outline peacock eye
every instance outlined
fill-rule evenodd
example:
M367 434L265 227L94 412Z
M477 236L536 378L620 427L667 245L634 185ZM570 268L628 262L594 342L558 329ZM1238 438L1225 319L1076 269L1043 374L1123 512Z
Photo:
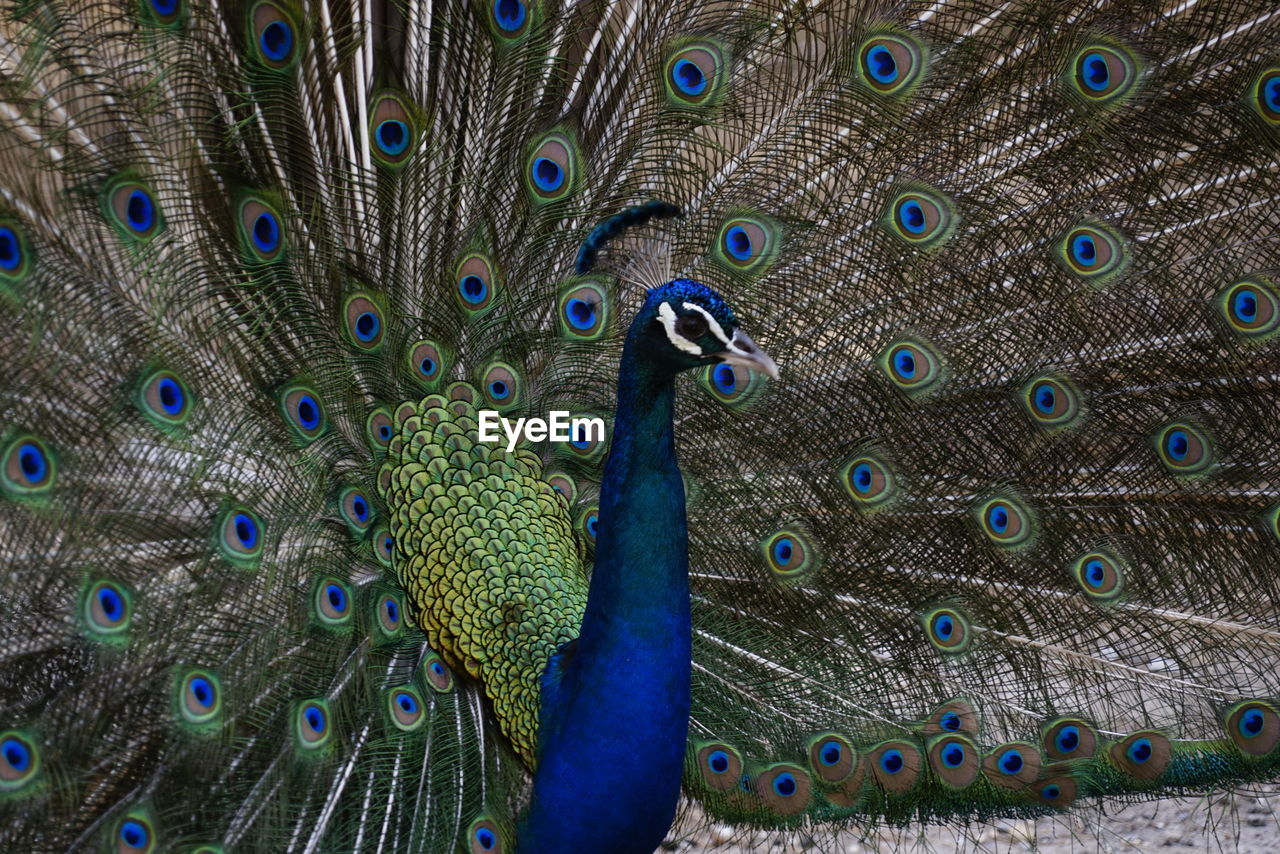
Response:
M695 339L700 337L708 331L708 325L705 319L699 315L685 315L680 317L677 323L677 330L680 335L688 339Z

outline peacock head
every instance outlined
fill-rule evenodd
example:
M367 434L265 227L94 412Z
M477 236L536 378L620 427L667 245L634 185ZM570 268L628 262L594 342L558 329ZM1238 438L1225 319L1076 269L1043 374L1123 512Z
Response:
M649 291L632 329L633 343L658 367L675 373L685 369L719 363L733 364L777 378L778 368L774 361L757 347L750 337L739 327L730 307L717 293L702 283L688 279L677 279Z

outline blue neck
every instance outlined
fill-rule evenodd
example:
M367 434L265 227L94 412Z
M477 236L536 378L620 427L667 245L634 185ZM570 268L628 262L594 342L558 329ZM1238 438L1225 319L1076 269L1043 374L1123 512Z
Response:
M691 635L685 502L673 439L674 373L654 368L642 356L638 320L625 347L619 374L618 402L611 448L602 485L595 562L586 611L576 647L556 657L544 678L539 737L539 764L535 777L533 802L520 834L518 853L611 851L652 854L670 826L679 794L689 715Z

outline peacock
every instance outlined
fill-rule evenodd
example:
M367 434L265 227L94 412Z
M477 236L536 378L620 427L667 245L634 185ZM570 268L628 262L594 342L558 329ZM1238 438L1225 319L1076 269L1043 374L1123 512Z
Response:
M641 852L704 823L825 839L842 828L980 824L1280 780L1280 10L1265 0L617 0L14 0L0 25L0 834L6 852Z

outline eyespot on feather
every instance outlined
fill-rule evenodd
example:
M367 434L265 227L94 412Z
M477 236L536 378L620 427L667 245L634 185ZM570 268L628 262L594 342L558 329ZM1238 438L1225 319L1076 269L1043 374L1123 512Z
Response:
M324 434L328 428L328 419L318 393L311 386L299 383L294 383L284 387L277 392L279 411L295 443L301 446L309 445Z
M1063 774L1056 774L1031 784L1029 790L1035 800L1046 805L1061 809L1065 808L1073 803L1078 793L1078 785L1075 779L1069 775Z
M1087 553L1076 559L1071 566L1071 572L1074 579L1088 598L1100 603L1106 603L1118 599L1123 593L1127 567L1119 557L1106 550L1095 550Z
M454 689L454 677L452 671L439 655L434 652L428 652L422 662L422 669L427 681L437 693L451 693Z
M527 158L525 172L525 184L530 197L537 203L548 203L564 199L576 189L578 174L578 155L575 143L566 134L550 132L533 145L532 153Z
M238 206L237 224L244 255L248 261L256 263L269 263L282 259L285 246L285 231L279 214L263 197L248 195L241 200Z
M988 781L1003 788L1020 790L1035 782L1042 770L1042 762L1038 749L1028 742L1009 742L995 747L984 757L983 766L984 774Z
M51 491L56 481L58 463L42 439L30 434L17 434L8 440L0 457L0 489L7 497L17 500L39 500L45 498Z
M0 797L18 794L26 794L33 790L40 777L42 762L40 746L33 733L15 729L11 729L0 732Z
M257 62L266 68L275 71L284 71L291 67L297 58L301 43L300 33L293 17L283 6L267 0L251 6L248 15L248 31L252 47L251 54Z
M223 708L221 686L218 678L212 671L200 669L191 669L178 672L174 692L174 705L178 719L189 727L199 730L206 730L216 725L220 720Z
M1144 730L1133 733L1123 740L1110 746L1108 753L1113 765L1121 771L1139 780L1152 781L1158 778L1168 766L1172 753L1172 747L1168 739L1164 734L1154 730Z
M1273 337L1280 328L1280 292L1271 280L1260 276L1251 276L1237 281L1220 291L1216 298L1217 310L1231 332L1243 340L1260 343Z
M1093 285L1100 286L1118 277L1128 266L1129 260L1126 242L1119 233L1108 227L1094 223L1084 223L1068 231L1058 243L1055 259L1067 272Z
M153 821L145 810L133 809L114 822L111 829L108 849L119 854L150 854L157 849L157 837Z
M758 274L767 269L777 252L781 239L781 229L775 221L760 215L741 215L727 219L720 227L712 257L729 270L745 273Z
M379 406L370 412L366 419L365 427L366 439L371 449L376 453L385 453L389 446L394 435L393 420L389 408L385 406Z
M215 526L215 545L224 558L236 566L246 569L255 569L259 564L264 550L265 530L261 521L255 513L242 505L230 503L224 505L218 516Z
M695 41L680 46L669 54L664 65L663 83L668 103L675 108L704 108L713 106L721 101L727 77L727 64L725 51L721 45L708 41Z
M311 597L311 610L316 624L326 629L342 629L350 626L353 612L351 592L347 584L340 580L331 576L324 576L316 579L312 586Z
M145 375L136 386L133 398L135 406L147 421L162 430L171 431L182 427L190 414L194 398L183 381L176 373L166 370L156 370Z
M1255 759L1273 756L1280 741L1280 716L1272 704L1259 700L1249 700L1231 706L1223 716L1224 728L1227 736L1244 755Z
M1158 458L1168 471L1179 476L1191 476L1204 473L1213 465L1214 459L1212 443L1208 435L1191 422L1173 422L1158 431L1155 443Z
M928 611L921 618L928 639L935 649L948 654L957 654L963 652L969 647L971 640L971 630L967 619L955 608L943 607Z
M951 203L946 197L934 190L920 189L899 193L891 202L886 212L885 223L891 234L910 245L922 248L936 248L953 233L955 217Z
M811 538L797 527L785 527L771 534L761 542L760 547L766 566L777 580L787 582L798 581L810 575L819 568L819 557Z
M27 239L25 230L14 221L9 219L0 219L0 287L6 284L15 285L23 281L34 268L34 255Z
M521 40L530 30L533 25L535 16L535 8L523 0L479 0L487 9L489 24L492 31L501 41L511 43Z
M1118 45L1094 43L1085 46L1075 54L1066 77L1071 92L1077 100L1089 106L1114 105L1122 102L1135 91L1139 75L1139 65L1137 59L1128 51Z
M878 361L883 372L897 388L910 396L919 396L928 392L936 386L941 378L942 364L937 352L929 345L918 339L900 339L891 343L881 354Z
M372 502L363 490L353 487L347 487L340 492L338 499L338 505L340 514L354 536L361 537L369 529L376 515Z
M390 690L386 695L388 718L394 727L403 732L415 732L423 728L427 722L424 699L413 686L405 685Z
M495 821L483 815L473 821L468 830L469 849L472 854L502 854L506 849L506 841L503 833Z
M893 33L873 34L859 45L855 78L877 96L900 98L908 95L922 78L927 61L927 53L922 43L903 34Z
M741 756L736 749L729 745L717 742L699 744L696 751L696 761L699 774L706 785L714 791L730 791L736 788L742 775L743 765Z
M103 210L110 222L123 237L139 243L145 243L164 230L165 224L161 211L155 199L154 190L147 184L127 176L121 176L109 182L104 191L102 203Z
M504 362L493 362L485 369L480 381L479 385L486 407L505 412L520 405L522 401L520 373L513 366Z
M789 764L779 764L768 767L756 776L754 788L757 795L767 808L776 814L784 816L794 815L804 811L809 804L812 793L812 782L807 772L798 766Z
M293 733L296 747L304 751L312 752L320 750L332 741L332 722L328 702L321 698L304 700L295 705L293 719Z
M456 267L454 280L457 284L455 292L456 300L466 313L473 315L481 313L492 306L497 296L498 280L494 265L487 255L479 253L472 253L463 257Z
M707 366L699 372L699 381L703 388L717 401L731 408L740 407L749 402L764 384L763 375L739 365L720 363Z
M608 329L610 301L604 286L592 280L569 284L561 290L557 305L557 316L562 335L568 339L588 341L599 339Z
M1026 411L1038 427L1048 431L1054 431L1069 427L1078 422L1082 412L1080 393L1063 377L1045 374L1032 379L1021 389L1021 400Z
M1013 548L1023 546L1033 540L1036 532L1036 520L1030 509L1018 499L1011 496L1002 496L988 499L978 504L974 509L975 520L982 532L990 542L1002 548Z
M938 781L948 788L957 790L967 788L975 782L981 769L981 758L979 750L969 739L958 735L949 734L937 736L930 740L927 749L929 765Z
M385 337L386 325L383 311L370 295L365 293L357 293L350 296L345 300L342 315L344 333L349 343L357 349L367 352L375 352L380 349Z
M927 736L942 734L965 734L975 737L979 731L979 722L977 714L971 705L964 700L954 699L941 704L929 717L920 731Z
M143 23L150 23L162 27L176 28L181 26L185 19L187 6L185 0L144 0L141 4L143 11L141 18Z
M379 164L390 169L395 169L404 165L416 150L420 132L419 123L416 117L416 110L411 109L399 93L387 90L375 97L369 109L369 133L372 144L370 151Z
M1043 731L1041 741L1044 753L1050 761L1061 761L1088 758L1095 755L1097 744L1096 730L1089 724L1079 718L1063 717L1049 722Z
M1273 65L1265 68L1258 73L1249 87L1246 102L1273 130L1280 126L1280 65Z
M867 452L856 455L840 468L840 482L847 494L854 499L856 508L863 511L872 511L882 507L896 496L897 490L896 478L891 467L881 454L874 452Z
M868 752L866 760L877 785L891 795L901 795L913 789L918 781L923 763L921 748L916 743L900 740L881 742Z
M119 642L124 640L132 624L133 608L132 592L128 587L108 579L100 579L86 585L80 602L80 622L89 638L102 642Z

